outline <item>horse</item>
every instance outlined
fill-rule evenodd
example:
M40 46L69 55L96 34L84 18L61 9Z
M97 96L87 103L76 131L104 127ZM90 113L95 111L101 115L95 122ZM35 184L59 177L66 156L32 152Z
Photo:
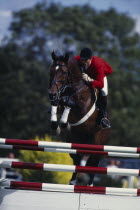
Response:
M95 144L99 145L103 144L107 144L109 135L110 129L102 129L97 123L99 113L99 109L96 107L99 91L95 88L91 88L89 84L85 83L82 79L82 69L74 58L69 58L68 52L63 55L57 55L52 51L52 56L53 64L50 69L50 73L49 94L51 105L51 128L57 131L57 134L60 134L61 130L65 129L65 131L67 134L66 142L86 144ZM81 165L81 160L86 159L86 166L92 166L97 167L102 156L93 155L87 156L83 156L78 154L70 155L73 160L74 165ZM90 174L87 176L83 176L83 174L79 174L73 173L70 184L76 184L83 185L91 185L93 182L94 174ZM60 127L58 121L58 109L61 115L60 120Z

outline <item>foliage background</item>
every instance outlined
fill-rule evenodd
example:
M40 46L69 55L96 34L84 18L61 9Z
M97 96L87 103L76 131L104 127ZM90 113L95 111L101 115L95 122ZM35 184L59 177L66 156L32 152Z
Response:
M21 150L20 153L19 159L25 162L39 163L52 164L57 164L72 165L72 160L69 155L70 154L64 153L45 152L35 151L29 151ZM54 172L49 171L31 170L23 169L25 170L20 170L20 174L21 172L23 175L23 179L26 181L30 181L34 182L37 181L43 183L52 183L67 184L71 178L72 174L71 172L58 172L52 171ZM37 141L39 141L43 140L51 142L52 141L50 137L46 136L45 139L36 138Z

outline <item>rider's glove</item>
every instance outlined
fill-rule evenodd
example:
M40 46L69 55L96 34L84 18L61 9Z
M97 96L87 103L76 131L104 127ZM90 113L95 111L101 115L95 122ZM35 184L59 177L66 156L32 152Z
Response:
M86 74L86 73L82 73L82 79L87 82L92 82L95 81Z

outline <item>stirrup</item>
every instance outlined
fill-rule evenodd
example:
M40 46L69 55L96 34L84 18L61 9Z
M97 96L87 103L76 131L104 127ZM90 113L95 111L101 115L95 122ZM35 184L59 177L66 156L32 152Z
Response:
M111 128L111 126L109 120L106 118L102 118L100 124L102 129L106 129Z

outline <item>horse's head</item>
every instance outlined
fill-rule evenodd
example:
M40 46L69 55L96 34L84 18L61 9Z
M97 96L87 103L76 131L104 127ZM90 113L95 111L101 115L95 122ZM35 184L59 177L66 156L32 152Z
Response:
M67 82L68 78L68 66L67 68L69 57L68 53L63 54L65 55L57 54L54 52L52 52L53 65L51 66L50 71L50 78L49 91L49 95L51 103L56 104L57 104L60 98L60 95L64 88Z

